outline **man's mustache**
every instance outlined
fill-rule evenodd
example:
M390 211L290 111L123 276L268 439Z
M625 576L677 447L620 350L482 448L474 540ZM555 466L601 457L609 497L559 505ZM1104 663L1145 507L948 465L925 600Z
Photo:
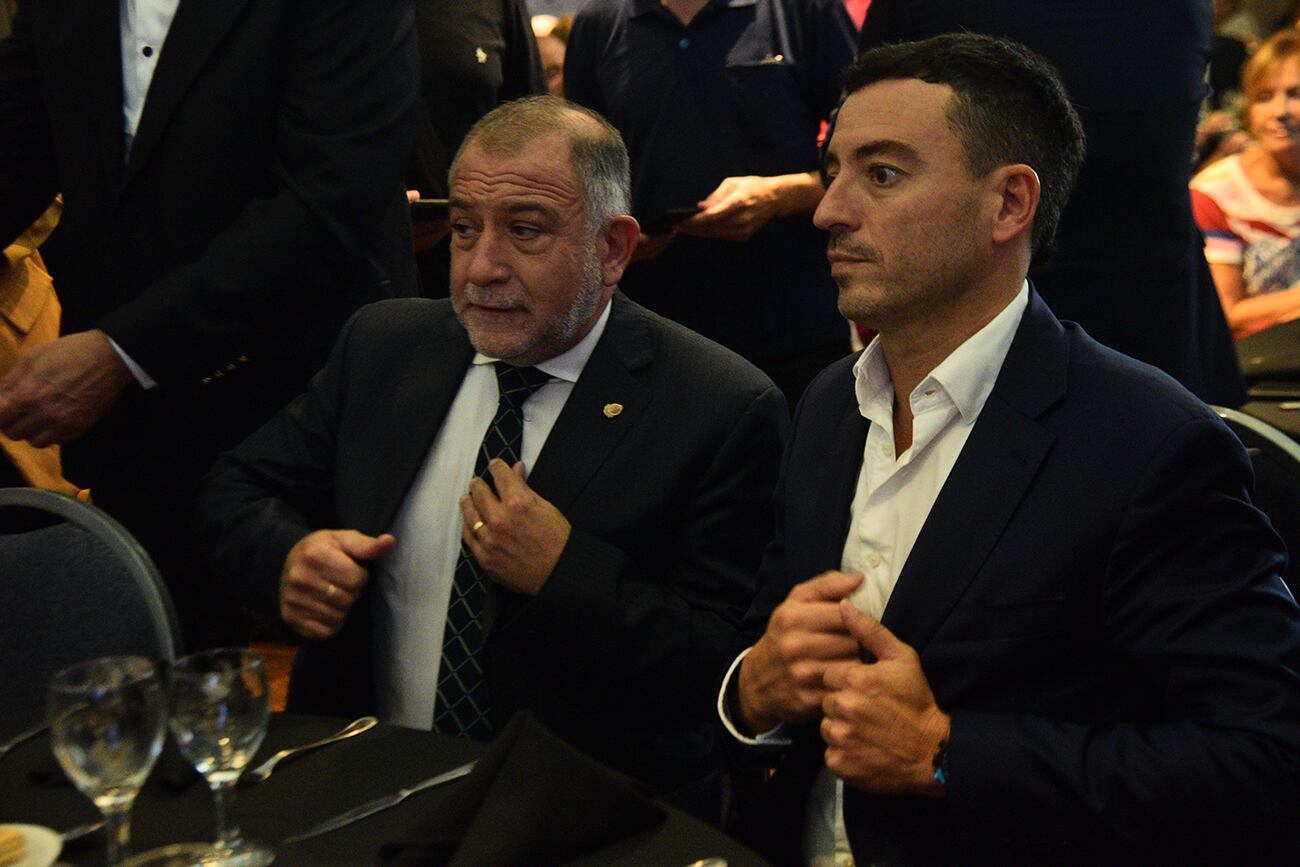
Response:
M473 305L507 309L524 307L523 301L508 291L484 287L467 281L464 285L464 299Z
M873 263L878 263L882 261L883 257L879 249L866 244L852 240L847 235L831 234L829 238L827 248L828 252L838 252Z

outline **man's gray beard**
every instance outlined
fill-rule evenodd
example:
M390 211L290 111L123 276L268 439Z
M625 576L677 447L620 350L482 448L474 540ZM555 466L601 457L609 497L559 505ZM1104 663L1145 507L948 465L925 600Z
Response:
M576 296L568 312L561 321L562 326L556 333L556 338L563 343L567 343L586 322L595 314L603 293L603 278L598 250L593 246L589 251L581 273L583 288Z
M552 345L568 346L581 327L596 313L604 290L602 270L598 248L594 245L589 249L579 277L583 285L566 312L549 323L537 342ZM481 303L493 297L492 292L472 283L466 283L466 298L473 303ZM492 355L479 346L470 331L469 337L476 351L482 352L486 355Z

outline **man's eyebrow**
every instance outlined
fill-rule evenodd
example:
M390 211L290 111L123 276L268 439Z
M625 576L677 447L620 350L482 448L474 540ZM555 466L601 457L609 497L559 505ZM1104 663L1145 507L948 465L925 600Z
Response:
M853 162L860 162L880 156L917 161L921 159L919 152L909 144L894 139L882 139L867 142L854 149L849 159ZM829 179L828 172L838 170L841 164L839 157L833 150L827 149L821 165L821 173L823 185L827 185Z
M866 142L854 149L852 157L856 162L876 156L888 156L903 157L911 159L919 159L919 152L909 144L896 140L886 139Z
M507 200L505 206L508 212L515 215L526 213L536 213L549 218L553 218L557 216L558 212L548 205L538 202L530 200L523 200L515 201Z
M554 218L558 215L558 211L546 204L532 200L507 200L504 204L506 211L512 215L527 214L538 214L548 218ZM452 194L448 200L450 209L468 210L472 209L473 205L472 201L465 197Z

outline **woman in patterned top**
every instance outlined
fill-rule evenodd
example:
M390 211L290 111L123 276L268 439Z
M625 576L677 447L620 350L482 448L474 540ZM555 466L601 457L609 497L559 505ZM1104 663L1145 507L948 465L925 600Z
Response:
M1195 217L1206 238L1205 252L1228 323L1237 339L1283 321L1300 317L1300 31L1286 30L1274 35L1258 50L1241 73L1248 125L1255 142L1243 152L1213 164L1192 179L1191 190Z

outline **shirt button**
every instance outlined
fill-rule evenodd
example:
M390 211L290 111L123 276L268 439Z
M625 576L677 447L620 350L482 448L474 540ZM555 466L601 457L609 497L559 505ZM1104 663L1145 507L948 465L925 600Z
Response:
M889 458L892 454L892 447L886 444L881 446L880 451L881 455Z
M880 566L882 559L880 555L876 551L872 550L867 554L867 562L872 568Z
M684 49L690 46L690 40L686 37L682 37L678 43L679 47Z
M150 45L145 45L142 49L142 55L147 58L151 57L153 53L153 49Z

